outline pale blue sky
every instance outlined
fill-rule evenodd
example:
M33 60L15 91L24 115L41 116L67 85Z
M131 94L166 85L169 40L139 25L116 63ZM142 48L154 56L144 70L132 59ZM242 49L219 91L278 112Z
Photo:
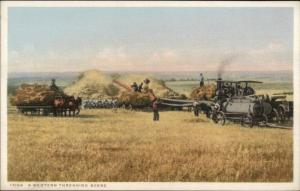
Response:
M185 70L215 70L226 57L233 58L229 70L256 70L269 68L273 70L292 70L293 30L293 8L9 8L8 17L8 33L9 71L22 71L31 69L38 71L54 71L58 69L62 71L78 71L95 68L102 70L147 70L151 71L166 70L180 71Z

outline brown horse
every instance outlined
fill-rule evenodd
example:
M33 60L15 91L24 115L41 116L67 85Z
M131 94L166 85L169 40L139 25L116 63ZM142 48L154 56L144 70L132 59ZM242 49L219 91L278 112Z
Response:
M53 102L53 115L56 116L60 115L61 117L63 114L65 102L63 98L61 97L56 97Z
M69 111L69 115L70 117L72 113L72 116L78 115L80 111L80 107L82 102L81 98L79 96L76 100L74 96L69 96L65 98L65 106L64 104L65 110L65 117L68 110ZM77 113L76 111L77 109Z

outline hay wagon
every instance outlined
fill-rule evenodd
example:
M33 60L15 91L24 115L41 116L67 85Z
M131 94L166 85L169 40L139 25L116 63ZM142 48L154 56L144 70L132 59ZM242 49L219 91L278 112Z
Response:
M16 90L16 94L10 99L11 105L16 106L17 110L21 113L27 115L42 115L46 116L50 114L54 116L60 115L61 116L66 116L68 111L70 116L72 112L74 117L76 109L77 111L76 115L80 113L81 98L74 99L74 96L68 96L59 88L52 82L52 86L43 85L35 84L23 84Z

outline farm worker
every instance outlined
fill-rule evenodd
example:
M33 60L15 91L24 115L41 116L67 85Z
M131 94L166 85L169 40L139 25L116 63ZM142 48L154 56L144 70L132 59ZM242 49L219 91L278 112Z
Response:
M52 79L51 82L51 84L50 89L54 91L59 91L59 89L57 85L56 87L55 80L56 79Z
M144 84L143 89L146 94L147 93L149 89L149 86L150 80L146 78L144 81L145 86Z
M266 102L269 103L271 102L271 100L268 94L266 94Z
M138 92L141 92L143 88L143 83L142 81L138 88Z
M52 79L51 85L50 88L53 92L54 91L57 96L61 96L64 97L65 95L63 91L63 90L60 89L55 83L55 79Z
M204 85L204 78L202 73L200 73L200 87L203 87Z
M139 91L138 90L138 86L136 82L134 82L131 86L132 90L135 92Z
M242 96L243 94L243 89L240 84L239 86L238 84L237 89L237 94L238 96Z
M156 98L154 98L156 99L152 101L153 116L153 121L159 121L159 117L158 102Z
M145 84L143 90L144 90L143 92L148 94L149 98L150 99L153 112L153 121L159 121L159 115L158 106L158 102L157 98L154 93L152 89L149 89L149 86L150 80L146 78L144 81Z

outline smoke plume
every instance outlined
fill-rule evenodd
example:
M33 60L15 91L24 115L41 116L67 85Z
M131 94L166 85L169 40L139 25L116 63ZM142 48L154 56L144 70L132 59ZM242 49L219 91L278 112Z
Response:
M222 60L219 66L217 72L218 70L218 79L222 79L222 76L224 72L228 67L228 66L234 62L235 59L236 61L237 55L232 55L230 56L229 56Z

